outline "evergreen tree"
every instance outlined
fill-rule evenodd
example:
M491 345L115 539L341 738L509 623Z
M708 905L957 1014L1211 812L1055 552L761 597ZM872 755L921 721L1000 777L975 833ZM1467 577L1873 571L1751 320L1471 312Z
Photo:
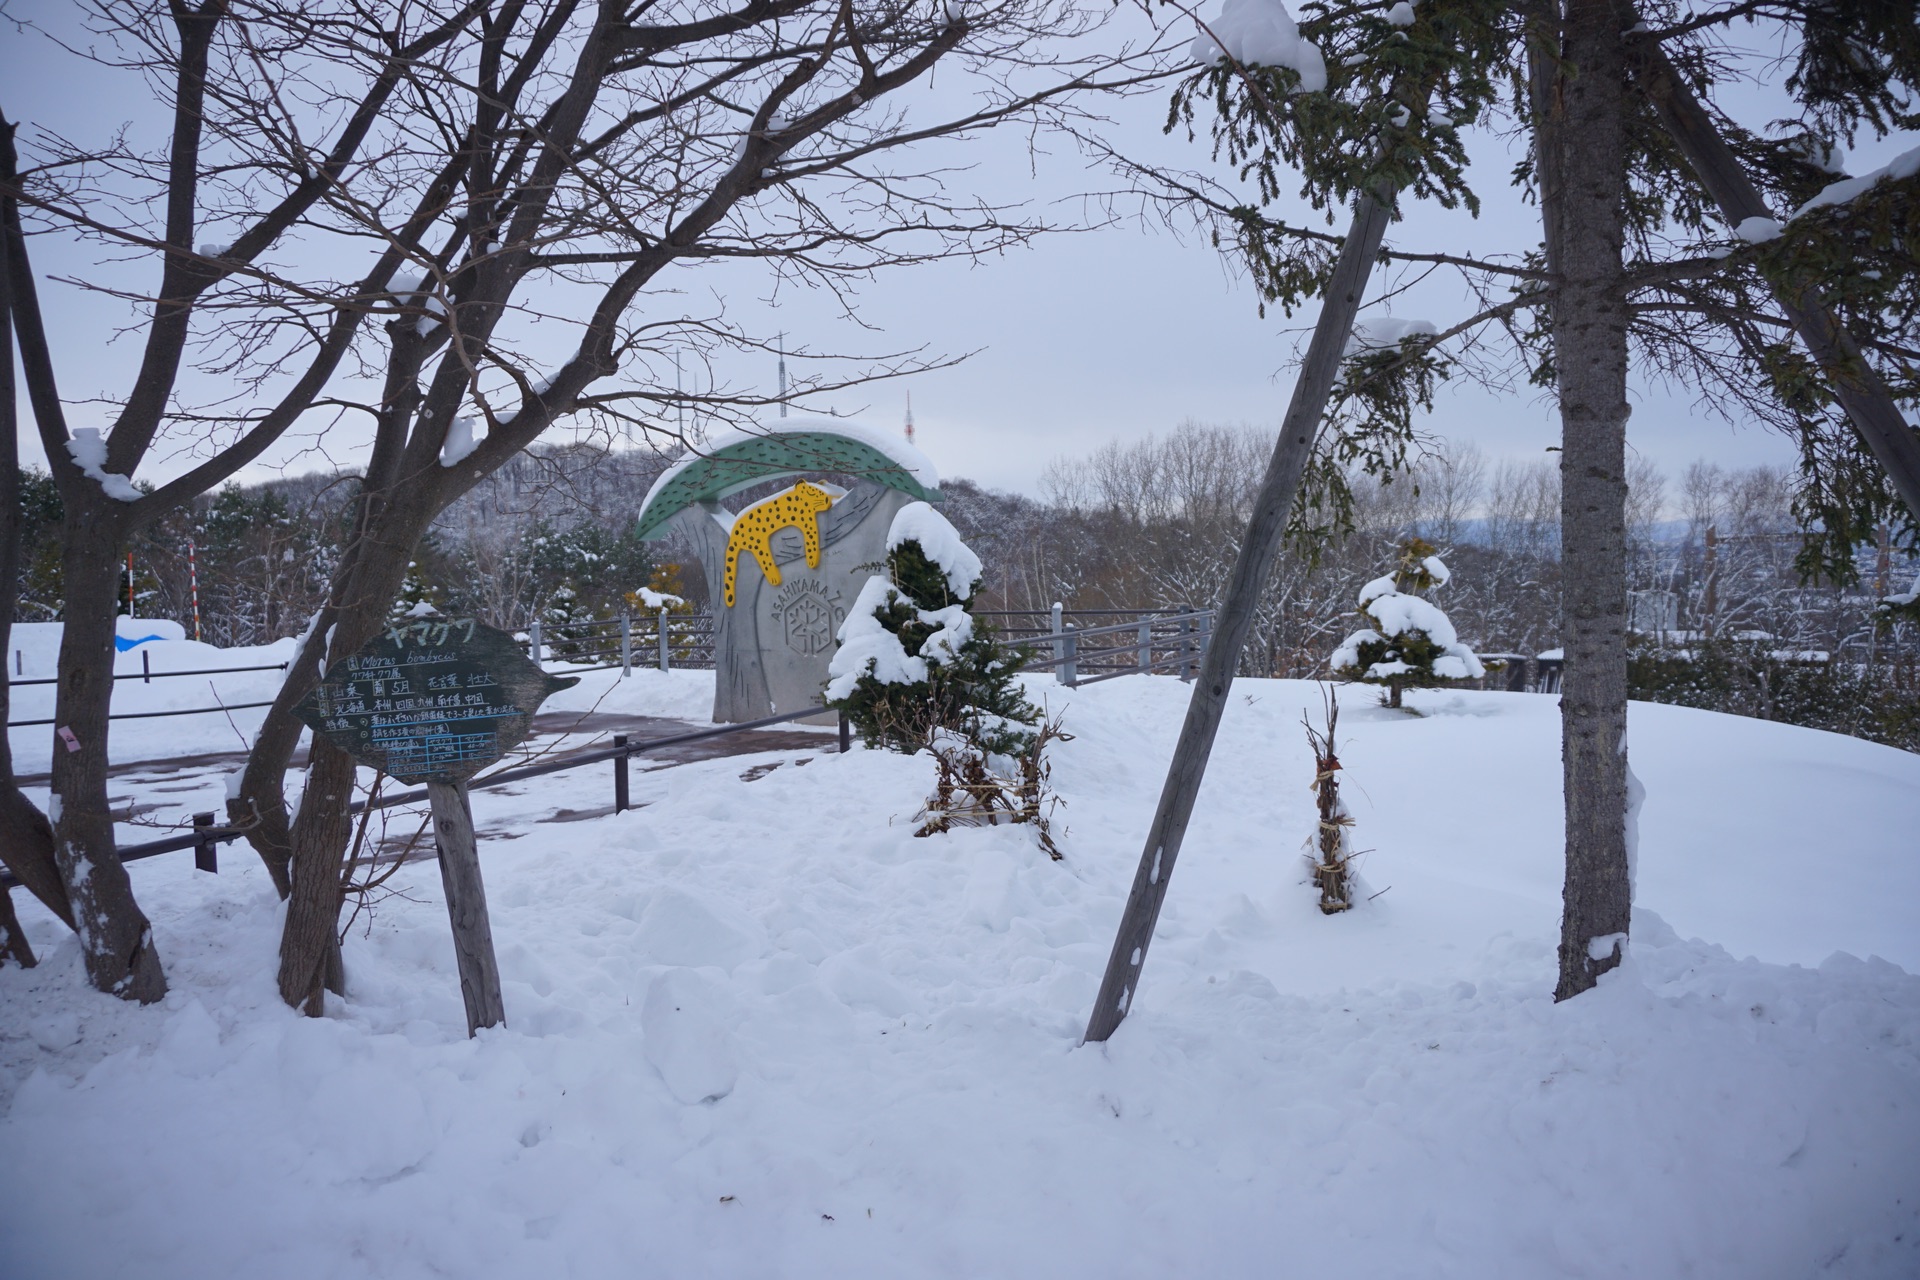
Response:
M1021 757L1033 745L1040 712L1024 696L1015 675L1026 654L1001 644L988 625L975 619L970 609L981 580L981 564L951 525L926 503L912 503L896 517L889 535L888 575L870 577L839 633L842 646L831 663L826 705L845 712L867 745L911 752L924 748L939 730L959 734L992 756Z
M1334 675L1386 687L1388 706L1401 707L1403 689L1439 686L1484 675L1484 668L1470 647L1461 643L1447 615L1418 593L1446 584L1451 574L1428 542L1415 537L1403 545L1394 572L1369 582L1360 592L1359 611L1369 625L1347 637L1329 661Z

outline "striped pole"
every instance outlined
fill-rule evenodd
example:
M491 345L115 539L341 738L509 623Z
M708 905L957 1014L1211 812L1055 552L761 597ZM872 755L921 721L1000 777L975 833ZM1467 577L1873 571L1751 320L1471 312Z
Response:
M200 608L198 595L197 574L197 554L194 540L190 537L188 541L188 550L190 589L190 595L195 641L199 642L202 638Z

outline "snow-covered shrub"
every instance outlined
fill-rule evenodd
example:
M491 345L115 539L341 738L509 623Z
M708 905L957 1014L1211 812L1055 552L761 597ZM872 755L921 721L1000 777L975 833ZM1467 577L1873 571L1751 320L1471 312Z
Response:
M1429 543L1415 537L1403 546L1394 573L1370 581L1359 594L1359 612L1368 625L1348 636L1330 657L1330 668L1337 677L1386 686L1387 705L1400 708L1405 687L1430 687L1484 676L1484 667L1471 648L1461 643L1447 615L1418 593L1447 583L1451 574Z
M993 755L1017 759L1032 745L1039 712L1026 699L1014 677L1020 658L974 618L969 608L980 582L982 565L951 524L928 504L916 501L898 512L888 534L888 574L869 577L838 633L840 647L830 662L826 704L846 713L866 744L911 752L928 748L939 731L957 734Z
M1306 859L1312 880L1320 892L1319 908L1325 914L1335 914L1352 908L1356 886L1350 835L1353 819L1339 792L1339 774L1342 768L1336 753L1338 702L1330 686L1323 686L1325 731L1303 720L1315 763L1315 777L1311 788L1316 794L1317 821L1315 833L1307 839Z

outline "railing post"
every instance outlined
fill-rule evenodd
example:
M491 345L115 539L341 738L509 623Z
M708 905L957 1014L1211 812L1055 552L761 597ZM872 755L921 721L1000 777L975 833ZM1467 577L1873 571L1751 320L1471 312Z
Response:
M1195 676L1194 643L1194 625L1191 605L1182 605L1178 624L1180 639L1180 679L1184 682L1191 682Z
M620 643L621 675L623 679L630 676L632 664L632 621L629 613L623 612L620 616Z
M1138 625L1139 668L1142 673L1150 674L1152 667L1151 655L1152 651L1152 620L1150 616L1141 621Z
M531 660L536 666L543 665L543 654L541 623L537 619L530 624L528 631L529 637L529 655Z
M143 683L151 683L150 656L149 651L142 647L141 653L143 672Z
M669 620L666 610L662 608L657 615L657 659L659 671L666 672L670 670Z
M628 755L626 748L629 740L627 735L614 735L612 741L614 747L618 753L614 758L614 813L626 812L630 801Z
M1203 660L1211 641L1211 630L1214 614L1212 607L1200 611L1197 620L1198 635L1196 664Z
M217 874L217 845L200 832L213 826L215 821L215 815L212 811L193 814L193 824L196 829L196 837L194 847L195 866L197 870Z
M1077 685L1077 639L1074 624L1066 624L1066 632L1064 642L1064 656L1066 660L1062 667L1062 682L1071 687Z
M846 712L841 710L838 721L839 741L840 752L844 754L851 750L851 722Z
M1054 671L1057 682L1064 683L1064 661L1066 656L1063 621L1064 607L1062 602L1054 602L1051 611L1051 627L1053 654L1055 660Z

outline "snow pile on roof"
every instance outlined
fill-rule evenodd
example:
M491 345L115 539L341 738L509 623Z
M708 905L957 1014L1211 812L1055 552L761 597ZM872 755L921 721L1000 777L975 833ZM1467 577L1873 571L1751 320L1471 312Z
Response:
M1419 336L1437 336L1439 331L1432 322L1416 319L1399 319L1389 317L1357 322L1354 326L1343 353L1347 356L1371 351L1397 348L1404 338Z
M905 506L896 514L890 526L886 544L889 552L909 541L917 543L925 556L942 570L952 595L964 599L970 597L972 586L982 578L983 565L978 555L968 547L952 524L928 503L917 501Z
M714 432L703 446L691 449L662 473L651 486L640 508L642 514L664 487L689 468L733 445L757 438L789 434L822 433L842 435L877 450L927 490L937 490L939 483L938 469L926 455L896 434L849 418L817 417L778 418L772 422L729 427Z
M1830 184L1794 212L1789 221L1815 210L1833 205L1849 203L1883 180L1900 180L1920 173L1920 148L1915 148L1902 154L1885 166L1855 178L1847 178Z
M1298 73L1302 91L1315 92L1325 90L1327 79L1323 55L1316 45L1300 37L1297 25L1282 0L1226 0L1222 10L1193 41L1190 54L1195 61L1209 66L1230 57L1241 65L1291 68Z
M66 444L67 451L74 462L85 475L99 483L106 495L120 501L131 502L139 500L143 495L126 475L106 472L104 468L107 454L107 444L96 428L76 428Z

